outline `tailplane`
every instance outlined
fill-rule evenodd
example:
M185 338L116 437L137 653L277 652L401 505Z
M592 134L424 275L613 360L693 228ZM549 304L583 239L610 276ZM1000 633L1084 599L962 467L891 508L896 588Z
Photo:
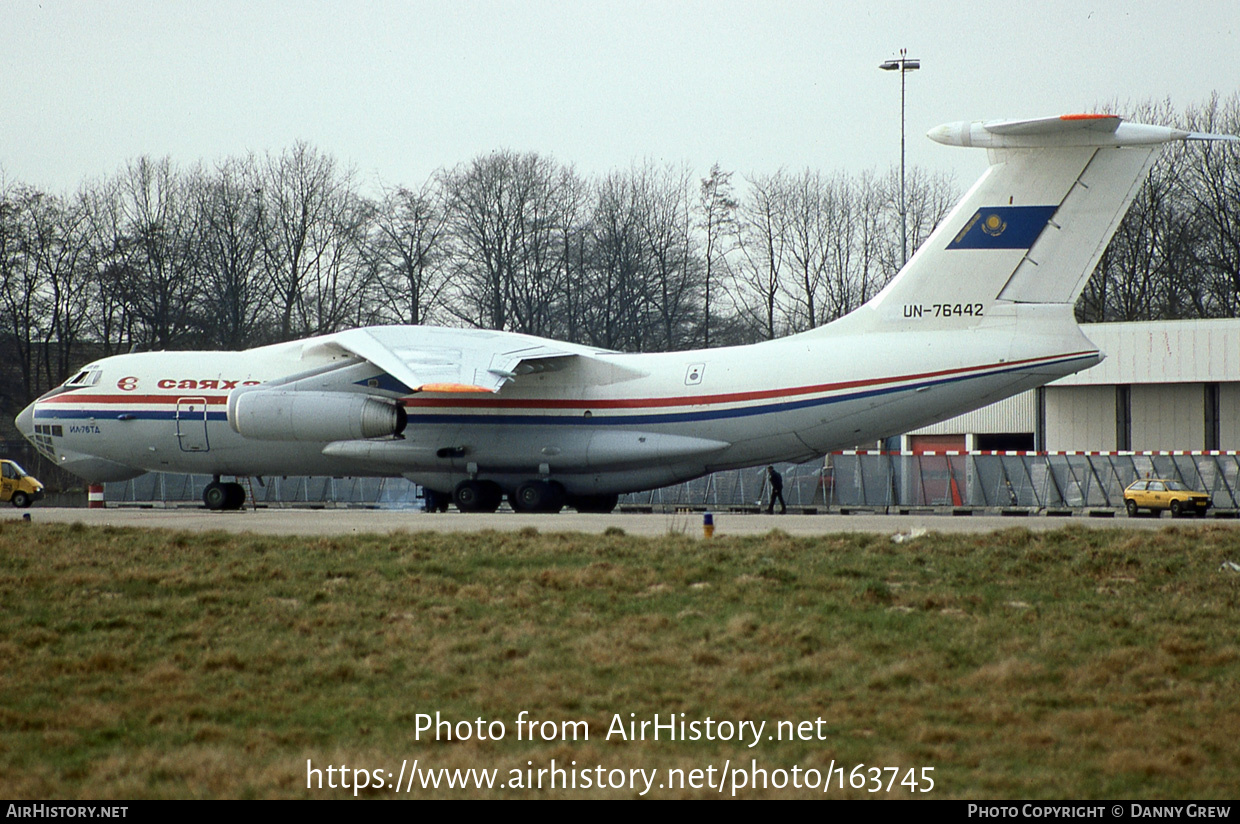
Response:
M928 137L943 144L989 149L990 167L890 283L849 321L882 328L950 329L974 326L999 306L1027 304L1074 304L1163 144L1183 139L1237 139L1192 133L1165 127L1125 123L1117 116L1088 114L1030 120L946 124L929 131Z

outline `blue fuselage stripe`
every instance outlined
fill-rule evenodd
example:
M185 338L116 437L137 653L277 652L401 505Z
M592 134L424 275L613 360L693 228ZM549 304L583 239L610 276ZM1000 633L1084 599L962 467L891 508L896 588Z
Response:
M69 409L59 404L37 406L34 412L35 419L79 419L116 420L120 419L129 420L179 420L176 409L162 410L128 409L121 407L86 409ZM199 412L190 417L181 416L179 419L187 425L203 422L203 414ZM206 421L227 421L226 412L206 412Z

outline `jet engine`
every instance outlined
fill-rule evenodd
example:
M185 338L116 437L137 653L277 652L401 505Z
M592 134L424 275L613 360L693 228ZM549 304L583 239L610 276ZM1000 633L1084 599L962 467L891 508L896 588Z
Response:
M259 440L324 442L379 438L398 435L405 429L407 418L403 405L363 394L331 392L294 391L256 388L250 391L236 390L228 396L227 419L233 430L247 438Z

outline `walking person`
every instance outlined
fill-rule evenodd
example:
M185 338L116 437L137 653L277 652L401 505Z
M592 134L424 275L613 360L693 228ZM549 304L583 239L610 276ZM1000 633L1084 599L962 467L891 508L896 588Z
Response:
M770 500L767 511L768 514L773 514L776 499L778 499L781 508L779 514L786 514L786 504L783 497L782 492L783 483L781 474L777 472L773 466L768 466L767 471L770 488Z

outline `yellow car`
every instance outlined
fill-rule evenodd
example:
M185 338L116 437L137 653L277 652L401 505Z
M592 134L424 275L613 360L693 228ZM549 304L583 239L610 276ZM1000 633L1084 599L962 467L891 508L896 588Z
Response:
M44 494L43 485L35 478L27 473L16 462L9 460L0 460L0 501L11 501L15 507L29 507L33 501L41 499Z
M1146 509L1156 516L1163 510L1169 510L1173 518L1178 518L1187 513L1204 514L1211 504L1211 497L1205 493L1193 490L1181 482L1167 479L1148 478L1135 481L1126 488L1123 496L1129 517L1135 517L1140 509Z

